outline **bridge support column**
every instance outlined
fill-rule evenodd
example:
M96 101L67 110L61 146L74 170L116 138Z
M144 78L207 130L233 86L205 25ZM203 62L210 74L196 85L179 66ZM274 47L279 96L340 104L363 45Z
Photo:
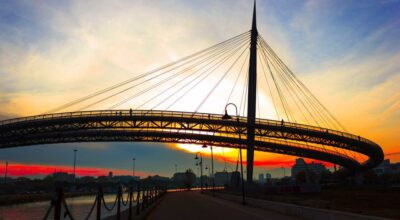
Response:
M248 92L247 125L247 182L252 184L253 180L253 173L254 151L254 142L255 124L256 114L257 80L257 43L258 33L256 23L256 5L254 2L254 7L252 25L250 47L249 72Z

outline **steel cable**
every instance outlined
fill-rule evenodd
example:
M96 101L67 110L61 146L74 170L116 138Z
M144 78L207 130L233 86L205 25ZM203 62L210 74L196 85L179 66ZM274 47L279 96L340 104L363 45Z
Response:
M303 105L309 113L311 116L312 114L308 109L302 101L302 103ZM268 53L271 54L272 57L276 57L275 59L279 59L280 58L276 56L275 52L274 54ZM343 149L340 150L344 153L344 155L348 156L347 152ZM268 46L264 40L262 40L262 46L263 44L267 46ZM319 123L315 119L313 116L314 121L318 124L317 125L320 127ZM340 153L337 151L339 150L334 147L333 149L338 153ZM264 52L266 59L268 59L267 55L265 53L266 53L264 49ZM322 147L325 151L327 150L323 144ZM278 70L274 65L275 70L278 72ZM288 72L284 71L285 72L280 74L287 75L283 73L287 73ZM313 103L310 103L312 107L315 107L311 104ZM319 112L320 111L316 111L318 115ZM271 48L270 49L273 53L273 50ZM290 83L287 81L286 79L286 83ZM300 91L302 89L298 87ZM307 144L306 142L306 146L310 146ZM273 63L270 60L271 64ZM283 63L282 61L279 62ZM332 125L335 127L337 126ZM326 120L325 123L327 123ZM323 119L322 116L321 118ZM354 157L354 152L353 155ZM298 79L297 81L299 81ZM300 110L301 112L301 109Z
M281 119L280 115L278 111L278 105L275 100L275 96L273 95L269 81L267 78L263 63L263 59L262 58L260 64L263 74L263 75L267 85L269 93L271 97L275 111L275 113L278 121L279 120Z
M321 111L324 113L328 115L329 116L328 118L333 120L339 127L345 131L346 131L345 127L340 123L324 105L318 100L315 96L297 77L290 69L276 54L272 49L266 42L263 38L262 40L263 44L267 45L266 46L271 52L274 56L272 56L276 58L287 71L296 81L310 97L316 104L319 104L317 106L323 109L325 111Z
M228 45L228 47L226 48L221 48L221 51L220 51L215 54L211 54L210 56L203 59L199 61L191 66L186 68L175 74L169 77L154 85L150 85L148 88L141 91L137 93L110 107L109 109L112 109L117 107L139 96L144 94L149 91L156 88L161 85L185 73L187 72L185 71L191 70L196 67L200 65L214 57L215 55L219 55L229 50L232 45ZM193 75L203 68L208 65L206 65L201 68L197 70L185 77L181 80L178 83L184 80ZM242 39L238 41L240 43ZM213 62L214 60L210 61ZM174 85L177 84L176 82Z
M249 54L247 54L241 67L241 69L240 69L236 78L233 86L231 90L226 103L222 112L223 113L224 113L225 107L230 101L232 95L236 87L237 83L239 79L242 74L243 67L244 67L246 63L249 63L247 62L246 62L248 58Z
M218 62L216 62L216 63L205 71L204 71L197 76L181 87L175 90L175 92L174 92L166 98L164 99L156 105L151 108L151 109L155 109L156 108L163 103L183 89L196 80L200 77L207 73L207 72L218 64ZM162 94L163 94L168 90L179 84L194 74L191 74L173 85L166 89L149 99L144 103L138 107L135 109L137 109L148 103L148 102ZM216 60L218 59L227 52L230 52L228 51L224 51L223 54L219 55L217 59ZM205 66L206 68L208 64L201 68L202 70ZM209 63L211 63L215 61L214 59L213 61Z
M231 41L243 36L249 33L249 31L246 32L238 35L227 40L214 45L203 50L197 52L193 54L187 56L181 59L171 63L162 66L153 70L144 73L132 78L116 84L83 97L60 106L53 109L49 110L46 114L55 112L68 108L77 104L93 98L97 96L113 90L120 87L128 84L135 81L151 75L162 70L183 62L202 54L212 50Z
M245 104L247 95L248 88L247 90L248 84L248 79L249 77L247 73L244 83L241 97L239 108L239 115L243 115L244 115L244 113L246 108ZM242 106L243 108L243 113L241 114ZM243 101L243 105L242 103Z
M283 100L282 93L280 90L279 86L278 86L274 76L267 59L263 59L269 71L271 78L272 78L276 89L279 97L279 99L281 102L282 107L286 116L287 120L290 121L288 112L287 108L286 108ZM264 56L265 58L265 53Z
M237 62L242 56L244 52L249 48L247 46L242 52L233 63L224 74L214 86L210 92L209 90L209 92L202 101L197 107L195 110L195 113L199 112L198 111L205 102L215 90L217 87L222 81L231 70Z
M307 107L301 102L300 99L295 91L293 91L293 89L288 81L286 80L285 76L286 75L281 73L272 61L273 60L268 59L268 57L265 57L271 64L273 68L274 68L276 73L278 73L277 75L280 80L282 85L285 87L288 94L292 99L294 103L303 116L306 122L309 123L309 122L306 116L300 107L298 103L300 101L303 105L308 112L309 112ZM312 115L312 113L309 113L310 115L314 120L317 124L319 127L319 124Z
M136 108L134 109L139 109L146 104L151 101L163 94L169 90L173 89L175 87L180 84L184 81L195 75L197 73L204 68L208 66L208 64L207 64L193 73L180 80L171 86L165 89L159 93L155 95L142 104ZM201 72L200 74L191 80L182 87L184 87L200 77L200 76L204 75L207 71L208 70ZM151 109L155 109L156 108L160 105L167 100L163 100L163 101L152 107ZM181 91L180 89L176 89L175 92L177 92ZM172 96L170 94L167 99ZM220 55L222 55L226 53L226 51L222 54ZM175 94L177 93L173 93L173 95ZM214 62L215 60L211 61ZM219 58L218 56L217 60ZM210 69L209 67L208 71Z
M218 63L208 70L213 69L209 72L202 78L192 86L188 89L185 92L166 108L167 109L168 109L174 105L186 95L187 95L187 93L197 86L200 83L211 75L211 73L217 69L226 61L230 58L230 56L226 56L223 61L219 63ZM230 54L231 55L235 54L237 51L247 43L247 41L244 43ZM187 87L191 83L195 81L191 81L190 83L184 86L185 87ZM171 95L175 95L177 93L175 93ZM168 97L169 98L172 96Z
M291 86L291 82L295 84L298 88L300 92L304 92L298 86L298 85L290 76L285 70L283 70L279 62L278 62L276 67L273 63L271 59L270 61L276 70L277 74L278 72L285 82L284 84L291 92L289 93L293 93L296 97L297 103L296 101L295 103L305 119L308 124L308 120L307 118L301 109L298 105L297 102L300 102L304 107L307 112L311 117L316 124L317 126L321 127L320 123L318 121L311 112L309 108L310 107L313 108L315 107L310 103L308 101L307 97L303 94L306 99L305 99L310 105L308 108L306 104L305 104L300 97L298 93L296 93L296 90ZM328 122L323 118L321 118L323 123L324 123L329 126ZM263 51L264 49L269 55L270 53L264 46L262 42ZM319 115L319 111L316 111L315 114ZM290 87L289 88L285 85L289 85ZM271 57L273 57L274 59L274 57L271 53ZM280 69L281 71L278 70Z

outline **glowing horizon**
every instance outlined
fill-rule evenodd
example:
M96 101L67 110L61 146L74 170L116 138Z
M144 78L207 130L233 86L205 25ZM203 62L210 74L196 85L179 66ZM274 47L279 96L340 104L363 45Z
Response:
M8 168L7 177L15 177L38 176L46 176L58 172L64 172L69 174L73 174L73 166L55 165L33 164L14 163L13 161L8 161ZM132 170L105 168L94 167L76 166L75 172L77 176L108 176L110 171L115 175L121 175L132 176ZM135 176L146 177L154 174L138 171L135 170ZM5 168L4 161L0 161L2 165L0 167L0 173L5 173Z

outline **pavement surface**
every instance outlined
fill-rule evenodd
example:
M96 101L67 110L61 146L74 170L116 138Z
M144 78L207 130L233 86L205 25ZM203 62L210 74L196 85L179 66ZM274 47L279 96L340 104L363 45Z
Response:
M159 204L152 211L147 218L149 220L161 220L166 219L183 220L195 220L199 219L203 220L222 219L237 220L235 219L252 220L277 219L281 220L293 220L298 218L296 218L269 211L244 205L202 194L196 191L167 193Z

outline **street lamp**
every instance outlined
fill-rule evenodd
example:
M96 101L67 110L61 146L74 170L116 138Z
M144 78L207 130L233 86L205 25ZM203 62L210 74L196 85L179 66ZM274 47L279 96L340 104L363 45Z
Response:
M211 186L210 178L211 180L211 169L207 166L210 166L206 164L205 168L206 172L207 174L208 172L208 177L209 177L206 182L205 184L206 186L207 191L210 184Z
M212 195L215 196L215 183L214 170L213 155L213 150L212 146L210 146L211 154L211 173L210 177L212 178ZM207 145L205 144L203 144L202 148L207 148Z
M237 121L237 125L239 141L239 149L241 173L242 192L242 204L244 205L246 204L245 199L245 192L244 183L243 172L242 153L241 134L241 132L239 118L237 107L234 103L228 103L225 107L225 113L222 118L224 120L228 120L232 119L232 116L228 115L227 111L227 107L232 104L235 108Z
M73 173L74 181L74 185L76 185L76 155L78 150L76 149L72 150L74 151L74 162Z
M194 159L196 160L196 166L200 166L200 188L202 193L203 189L203 167L202 169L203 162L201 154L200 155L200 157L198 157L199 152L198 154L197 152L196 155Z
M8 161L6 161L5 164L5 169L4 184L8 183L7 182L7 178L8 170Z

